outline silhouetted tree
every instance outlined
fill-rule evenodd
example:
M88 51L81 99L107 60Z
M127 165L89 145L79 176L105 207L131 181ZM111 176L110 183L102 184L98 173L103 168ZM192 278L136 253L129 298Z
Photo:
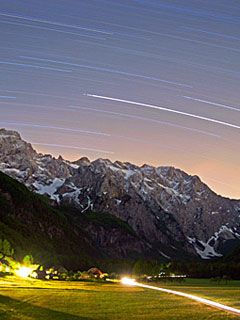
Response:
M6 257L12 257L14 253L14 249L11 246L11 245L7 239L0 239L0 259L4 259Z

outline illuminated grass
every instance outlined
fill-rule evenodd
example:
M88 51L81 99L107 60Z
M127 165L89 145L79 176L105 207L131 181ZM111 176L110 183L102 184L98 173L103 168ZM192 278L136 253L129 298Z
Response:
M0 319L3 320L29 320L33 319L42 320L52 320L56 319L63 320L100 319L153 319L180 320L184 319L199 320L239 319L239 317L206 306L187 299L150 290L134 287L130 287L118 284L73 282L60 282L20 279L8 279L4 280L0 280ZM189 281L182 285L170 285L169 287L186 292L197 294L235 307L239 307L240 295L239 283L234 283L231 285L221 285L213 284L208 281Z

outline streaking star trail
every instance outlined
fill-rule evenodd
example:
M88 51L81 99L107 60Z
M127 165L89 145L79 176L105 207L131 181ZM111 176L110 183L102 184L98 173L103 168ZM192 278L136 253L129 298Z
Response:
M114 101L129 104L136 105L148 108L156 109L158 110L165 111L178 114L181 115L198 119L206 121L211 122L222 125L227 126L238 129L240 129L240 126L226 122L215 119L205 117L189 113L180 111L173 109L155 105L149 104L133 101L115 98L111 97L96 95L87 93L86 96L100 99Z
M240 112L240 107L238 110L238 108L226 105L215 102L205 100L197 98L195 98L187 96L183 96L184 98L195 101L210 105L212 105L218 107L227 109L235 111Z

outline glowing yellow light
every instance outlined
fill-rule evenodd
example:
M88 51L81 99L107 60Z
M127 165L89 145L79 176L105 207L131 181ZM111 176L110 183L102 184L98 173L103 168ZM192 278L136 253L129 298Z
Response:
M121 283L127 285L136 285L135 279L127 278L129 277L125 277L121 279Z
M21 267L17 270L16 271L16 275L21 276L19 277L27 278L32 272L33 271L32 268L26 267Z
M5 269L5 272L10 272L11 271L10 267L7 266Z
M38 275L36 271L33 271L31 274L31 278L35 278L36 279Z

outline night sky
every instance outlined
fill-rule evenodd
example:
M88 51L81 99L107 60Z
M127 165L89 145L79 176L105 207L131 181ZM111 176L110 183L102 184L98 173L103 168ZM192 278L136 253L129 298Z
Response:
M182 169L191 174L198 174L215 192L231 197L240 198L240 8L240 0L164 0L17 0L0 0L0 127L19 131L24 139L32 143L39 152L48 153L71 160L86 156L91 159L102 158L132 162L136 164L171 165Z

